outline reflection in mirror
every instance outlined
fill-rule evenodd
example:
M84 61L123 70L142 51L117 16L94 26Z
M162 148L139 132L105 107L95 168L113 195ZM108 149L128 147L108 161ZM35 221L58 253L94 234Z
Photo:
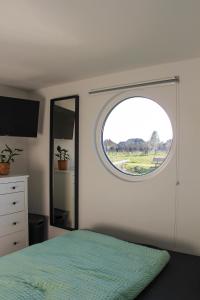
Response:
M78 228L78 116L79 96L70 96L68 97L64 97L51 100L50 125L50 221L51 225L62 228L72 230Z

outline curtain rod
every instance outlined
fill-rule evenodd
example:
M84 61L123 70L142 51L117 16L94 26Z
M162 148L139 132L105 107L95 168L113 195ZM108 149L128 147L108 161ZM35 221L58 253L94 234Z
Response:
M120 86L114 86L105 88L95 89L90 90L88 93L92 95L92 94L96 94L100 93L113 91L126 89L131 88L140 87L156 85L161 84L166 84L170 83L179 82L179 78L178 76L174 76L174 77L164 79L149 81L142 82L133 84L129 84Z

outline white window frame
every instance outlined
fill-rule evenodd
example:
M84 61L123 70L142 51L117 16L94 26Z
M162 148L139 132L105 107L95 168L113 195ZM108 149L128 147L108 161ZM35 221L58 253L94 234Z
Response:
M107 170L117 177L123 180L128 181L135 182L139 182L153 178L165 169L172 158L175 152L176 138L176 128L173 127L173 123L170 119L169 115L159 102L154 99L149 98L151 97L144 96L138 92L137 97L134 92L128 91L117 95L112 98L108 102L103 108L99 115L96 126L96 133L95 131L96 139L96 148L100 159ZM159 105L166 113L171 123L173 135L172 143L169 151L167 156L162 164L158 168L151 172L143 175L134 175L125 173L116 168L108 158L105 153L102 141L102 138L104 125L109 115L114 108L121 102L129 98L137 98L135 97L145 98L151 100Z

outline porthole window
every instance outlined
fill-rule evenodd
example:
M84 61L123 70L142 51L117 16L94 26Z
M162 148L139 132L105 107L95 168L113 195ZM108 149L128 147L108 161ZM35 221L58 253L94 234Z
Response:
M101 115L97 130L97 147L101 158L107 168L116 175L125 179L132 180L140 180L150 176L152 174L157 174L162 168L166 166L170 156L170 151L172 147L173 137L173 131L171 122L167 113L158 103L151 99L143 97L129 97L124 99L113 102L106 107Z

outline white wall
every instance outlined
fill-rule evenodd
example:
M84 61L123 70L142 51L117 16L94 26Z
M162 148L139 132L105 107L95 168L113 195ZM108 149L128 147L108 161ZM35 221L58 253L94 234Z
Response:
M176 214L176 234L174 238L176 243L173 247L182 251L200 254L200 178L199 174L200 164L198 157L200 150L200 140L199 136L200 122L200 101L199 97L200 77L200 59L161 65L133 70L55 86L39 90L40 94L46 98L44 114L44 124L43 131L32 145L30 152L30 160L31 172L34 184L31 189L34 195L34 199L31 204L32 210L48 215L49 211L49 134L49 99L79 93L80 99L80 183L79 188L80 228L99 228L110 227L110 231L120 236L145 243L149 239L147 233L151 235L155 244L159 245L159 238L154 239L154 232L148 233L148 206L141 207L137 200L137 196L134 192L134 183L123 181L113 176L104 168L97 155L94 142L94 130L97 117L105 102L98 97L90 97L87 92L93 88L107 87L120 84L125 84L168 77L176 75L180 75L180 93L179 97L180 125L180 134L179 138L180 154L179 177L181 182L176 191L177 199L174 210ZM59 230L55 231L51 228L53 234L61 233ZM162 228L160 228L160 239L162 239Z

